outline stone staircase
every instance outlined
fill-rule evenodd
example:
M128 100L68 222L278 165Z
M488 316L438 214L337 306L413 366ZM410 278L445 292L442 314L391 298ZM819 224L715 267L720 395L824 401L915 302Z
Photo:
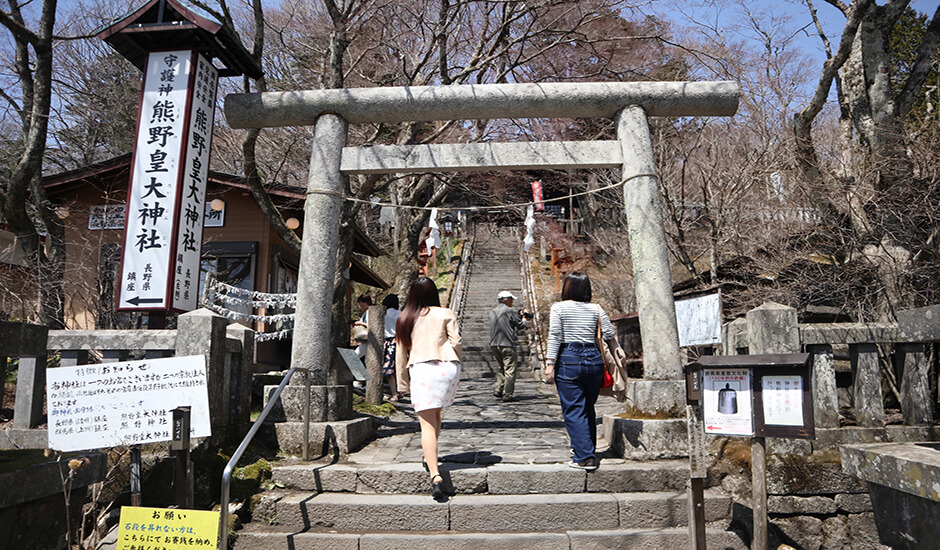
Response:
M235 550L366 549L572 549L609 548L675 549L689 547L687 500L684 488L689 474L685 461L629 462L605 463L599 471L588 473L559 464L504 464L482 465L442 464L442 472L448 489L456 494L443 503L428 497L428 476L419 464L393 464L358 467L338 464L315 467L296 465L275 468L275 480L283 489L266 493L255 509L253 523L239 533ZM705 510L708 548L747 548L736 533L727 530L731 515L731 499L720 491L706 491Z
M523 309L522 274L520 260L521 239L516 228L502 228L488 224L475 225L473 250L467 274L466 300L459 314L463 344L463 351L461 359L462 378L493 378L497 369L489 344L488 312L497 305L496 295L503 290L508 290L518 297L513 307ZM529 357L528 343L524 332L520 332L517 345L519 374L528 371Z
M675 550L689 547L686 487L689 475L687 460L636 461L618 458L608 449L604 429L598 430L601 467L592 473L567 467L568 447L554 387L524 377L517 385L518 400L507 404L491 395L491 381L483 379L461 381L454 405L444 409L440 448L441 470L449 496L443 503L431 499L429 478L421 464L420 434L409 406L401 405L397 418L381 421L375 441L339 462L300 463L289 459L278 461L272 469L276 489L262 493L252 505L252 521L239 531L234 550L395 549L485 550L634 548ZM729 529L733 511L730 497L719 489L705 491L708 549L746 549L739 535ZM598 402L597 415L611 414L623 407L613 399L603 396Z

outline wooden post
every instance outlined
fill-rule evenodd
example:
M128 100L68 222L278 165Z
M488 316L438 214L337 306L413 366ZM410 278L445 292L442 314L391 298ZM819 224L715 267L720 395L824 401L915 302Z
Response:
M171 457L175 460L174 487L176 506L185 509L192 509L194 505L193 478L192 466L190 458L190 441L191 407L180 407L173 410L172 440L170 447Z
M751 550L768 550L768 523L766 499L766 454L765 437L754 437L751 442L752 476L753 537Z
M705 550L706 544L704 506L704 479L707 474L705 459L704 426L703 408L700 403L687 405L688 432L689 442L690 481L688 506L691 548L693 550Z
M131 500L131 506L137 507L141 506L141 448L138 444L131 447L130 464L130 478Z

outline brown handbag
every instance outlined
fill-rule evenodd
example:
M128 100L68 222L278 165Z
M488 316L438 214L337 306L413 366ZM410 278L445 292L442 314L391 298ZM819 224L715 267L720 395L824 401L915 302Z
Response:
M604 377L604 382L601 388L601 394L612 396L620 402L623 402L627 400L626 390L628 379L626 368L620 361L603 339L600 328L600 316L601 310L598 304L598 320L596 337L597 345L603 359L605 368ZM608 385L608 376L611 382Z

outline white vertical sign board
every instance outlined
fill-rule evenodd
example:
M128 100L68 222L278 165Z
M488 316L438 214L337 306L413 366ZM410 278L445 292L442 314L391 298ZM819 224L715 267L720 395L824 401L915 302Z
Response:
M201 55L197 55L194 84L188 120L189 124L184 150L186 154L183 169L182 198L180 208L180 219L175 250L176 256L172 295L172 309L190 311L196 309L201 255L206 188L214 115L214 108L218 70Z
M75 451L172 440L172 410L182 406L191 407L191 437L209 437L211 433L205 355L53 368L47 370L48 446L60 451Z
M803 426L803 410L802 379L801 375L782 375L770 376L766 375L761 378L764 421L766 425Z
M144 76L143 89L128 197L121 273L120 277L118 309L167 310L169 275L172 268L175 224L177 217L180 164L184 142L185 109L188 101L188 84L193 52L185 51L150 52Z
M717 344L721 342L721 316L720 293L707 295L684 299L675 301L676 316L680 347Z
M738 368L740 369L702 369L703 409L705 428L705 433L714 434L753 436L754 430L751 407L751 370Z

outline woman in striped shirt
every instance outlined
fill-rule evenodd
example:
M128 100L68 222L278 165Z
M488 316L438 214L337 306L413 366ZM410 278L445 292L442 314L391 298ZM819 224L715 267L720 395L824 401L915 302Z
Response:
M570 467L592 471L598 468L598 460L595 454L596 440L596 416L594 407L603 379L603 359L596 343L597 326L599 322L603 339L613 341L616 333L606 313L599 305L590 303L592 296L590 280L587 275L572 271L564 280L561 301L552 305L550 312L550 322L547 346L547 363L544 374L546 382L555 381L573 454Z

